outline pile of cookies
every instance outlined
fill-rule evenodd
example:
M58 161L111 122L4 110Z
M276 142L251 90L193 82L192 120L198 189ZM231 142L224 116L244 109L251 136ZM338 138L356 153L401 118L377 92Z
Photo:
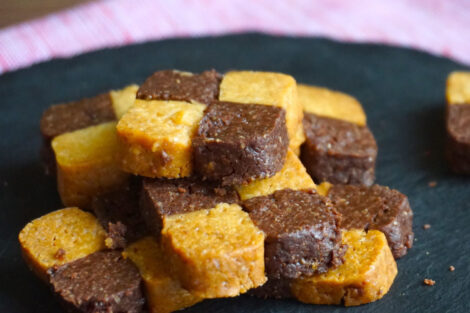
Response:
M42 153L48 174L57 176L58 190L65 208L45 215L27 224L18 236L26 262L35 273L48 284L64 306L74 312L171 312L188 307L206 299L233 297L246 293L262 298L292 298L312 304L360 305L380 299L387 293L397 274L396 258L404 256L413 244L412 213L406 196L385 186L374 185L377 146L360 103L352 96L322 88L297 84L293 77L281 73L242 71L231 71L222 75L213 70L197 74L172 70L154 72L140 87L134 85L91 98L50 107L43 113L41 129L44 140Z

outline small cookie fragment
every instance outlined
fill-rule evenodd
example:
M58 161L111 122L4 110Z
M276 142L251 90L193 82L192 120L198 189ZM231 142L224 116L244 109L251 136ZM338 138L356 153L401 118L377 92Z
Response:
M202 299L192 294L181 286L180 282L170 275L169 266L165 261L164 254L159 243L152 237L148 236L143 238L127 247L123 252L123 256L129 259L137 266L139 270L145 285L148 306L150 313L170 313L174 311L180 310L193 305L201 301Z
M213 181L220 181L223 185L246 184L256 179L271 177L282 168L289 144L285 120L285 111L281 108L271 106L222 102L213 102L207 108L198 128L198 132L193 141L194 164L196 172L205 179Z
M96 216L103 227L107 230L108 234L113 233L115 234L120 232L113 231L111 228L118 228L123 229L117 225L121 224L126 228L122 238L129 243L141 238L148 234L148 230L139 209L140 182L133 181L133 182L122 188L93 198L91 207L93 212Z
M397 274L397 267L384 234L376 230L371 230L366 233L360 230L351 230L343 232L343 243L349 247L344 257L344 263L336 268L325 273L306 278L301 278L293 280L291 288L294 297L304 303L317 304L338 305L342 303L346 306L354 306L372 302L382 298L389 290Z
M142 183L142 188L140 202L140 207L144 221L155 236L159 238L162 228L164 218L176 214L180 214L187 213L203 209L209 209L214 207L219 203L237 203L239 199L235 190L230 187L221 187L215 183L205 182L192 178L187 178L183 179L144 179Z
M212 101L217 99L219 91L219 87L221 76L215 70L205 71L200 74L194 74L189 72L185 72L173 70L165 70L156 72L144 81L137 93L137 98L145 100L168 100L194 102L208 104Z
M271 177L254 181L246 185L241 185L235 186L242 201L243 200L247 200L254 197L263 196L271 194L277 190L287 189L300 190L308 190L315 189L316 186L312 179L307 173L305 168L299 159L292 150L289 149L287 153L283 168L277 173Z
M77 208L65 208L45 215L30 222L22 229L19 235L19 240L24 258L29 267L43 280L47 280L46 271L53 266L60 265L73 261L105 248L105 239L106 233L94 216Z
M291 76L280 73L252 71L231 71L225 74L220 85L220 91L219 100L224 101L251 104L258 104L276 106L282 108L286 111L286 125L290 142L289 146L295 153L305 139L302 128L303 110L301 105L297 100L297 85L295 79Z
M424 230L427 230L431 228L431 225L429 224L424 224L423 227Z
M54 138L52 142L52 147L56 156L58 188L63 203L67 206L77 206L83 208L89 208L93 197L116 189L126 184L128 178L128 174L123 172L119 166L118 155L118 144L115 127L116 127L116 122L111 122L94 126L63 134Z
M430 279L427 279L427 278L423 280L423 283L426 285L430 286L434 286L436 282L434 280Z
M449 75L447 81L446 96L447 100L446 115L446 129L447 133L446 152L446 157L449 165L452 171L459 174L470 174L470 72L454 72Z
M375 164L377 153L377 146L374 137L368 128L336 119L321 117L309 113L305 113L304 120L304 129L307 139L301 149L301 159L307 170L316 182L322 182L327 181L334 184L358 184L371 185L375 179Z
M50 281L54 291L64 303L66 308L81 312L121 312L136 313L141 312L145 301L141 287L142 280L137 269L133 263L124 259L119 251L100 251L55 268L51 268L48 272Z
M269 279L288 278L297 278L303 275L310 276L316 273L326 272L330 267L340 264L344 248L341 244L341 234L339 226L341 216L336 212L328 199L319 195L314 191L297 191L286 189L272 193L272 195L252 198L243 202L244 209L248 211L251 218L257 227L261 229L266 235L265 246L265 257L266 271Z
M449 265L449 271L453 272L454 270L455 272L455 267L451 265L450 267Z
M124 171L137 175L152 177L183 178L192 174L192 139L196 133L205 108L205 104L176 101L166 101L154 100L150 101L137 99L134 104L123 116L117 126L117 131L120 142L120 148L121 166Z
M173 274L181 281L182 286L198 297L205 298L232 297L264 284L266 280L264 272L264 235L253 223L247 213L243 212L239 205L222 203L209 210L201 210L189 213L172 215L164 218L162 236L162 245L172 267Z
M329 188L328 196L332 199L334 207L343 215L342 224L342 228L347 229L361 229L368 230L372 229L379 230L384 233L387 238L388 243L395 258L399 258L405 255L412 246L414 235L412 228L413 213L410 207L408 199L405 195L396 190L384 186L374 185L370 187L351 185L336 185Z
M301 84L298 84L297 88L298 92L298 99L304 110L304 111L319 116L340 119L361 126L366 126L366 115L359 101L350 95L340 92L320 87Z

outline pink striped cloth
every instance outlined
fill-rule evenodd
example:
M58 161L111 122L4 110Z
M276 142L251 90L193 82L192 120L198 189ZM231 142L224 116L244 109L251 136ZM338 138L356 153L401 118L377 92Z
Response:
M470 1L462 0L396 0L390 1L368 0L213 0L116 0L92 2L35 20L0 30L0 74L57 57L67 57L97 49L172 37L201 36L256 31L279 35L324 36L350 42L376 42L411 47L452 58L470 64Z

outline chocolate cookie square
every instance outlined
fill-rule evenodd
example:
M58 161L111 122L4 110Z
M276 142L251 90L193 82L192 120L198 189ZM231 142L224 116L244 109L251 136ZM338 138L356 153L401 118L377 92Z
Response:
M43 138L43 144L41 150L41 155L47 174L55 174L56 169L56 165L53 151L50 144L53 138L62 134L108 122L113 121L120 118L129 107L133 104L138 87L137 85L130 85L120 90L113 90L108 93L101 94L97 96L67 103L52 106L43 113L40 123L40 128Z
M405 255L412 246L414 235L412 229L412 225L413 213L410 207L408 199L405 195L396 190L384 186L374 185L370 187L353 185L334 185L328 190L328 195L332 200L334 207L343 215L342 224L342 228L349 229L379 230L385 234L394 257L399 258Z
M142 215L149 228L155 236L159 236L163 225L163 219L167 216L178 214L187 213L203 209L209 209L214 207L219 203L237 203L239 199L235 190L230 187L222 187L214 183L206 182L192 178L185 179L143 179L140 203Z
M105 93L97 96L63 104L53 105L43 112L40 123L40 128L43 139L43 145L41 149L41 155L47 174L55 174L55 161L53 152L50 145L51 140L55 137L64 133L115 120L116 116L114 111L109 93Z
M316 273L326 272L329 268L341 264L344 248L341 244L340 219L340 214L336 212L328 198L319 195L314 191L297 191L286 189L274 192L272 195L253 198L243 202L244 207L257 227L261 229L266 235L265 246L265 262L268 279L289 278L297 278L301 276L310 276Z
M250 104L256 104L280 107L286 111L286 125L290 142L288 147L298 155L300 145L304 142L305 138L303 131L302 124L303 113L302 106L297 99L297 84L295 80L292 76L280 73L255 71L230 71L225 74L220 85L220 93L219 100L223 101Z
M448 76L446 93L447 97L446 122L447 139L446 146L446 156L449 166L453 172L460 174L470 174L470 72L455 72Z
M106 240L108 247L115 248L122 248L128 244L137 240L148 234L149 232L143 219L139 207L139 201L141 186L140 179L134 178L131 183L119 189L93 198L91 208L102 226L107 230L108 236Z
M145 301L142 289L142 280L138 270L133 263L129 260L124 259L119 251L100 251L56 268L51 268L48 272L53 290L62 301L64 305L69 311L82 312L123 312L136 313L141 312Z
M195 101L201 103L208 104L212 101L217 99L219 92L219 87L221 76L215 70L205 71L200 74L194 74L189 72L185 72L173 70L165 70L156 72L144 81L137 93L137 98L145 100L170 100L191 102Z
M254 180L273 176L283 167L289 143L286 126L285 113L283 109L274 106L252 105L224 102L213 102L206 110L204 116L199 125L198 132L193 141L194 164L196 172L204 179L215 181L219 181L224 185L245 184Z
M305 113L303 124L307 140L301 148L301 159L310 174L317 183L327 181L334 184L358 184L371 185L375 179L375 165L377 153L377 146L374 137L367 126L360 126L356 124L334 118L322 117L309 113Z

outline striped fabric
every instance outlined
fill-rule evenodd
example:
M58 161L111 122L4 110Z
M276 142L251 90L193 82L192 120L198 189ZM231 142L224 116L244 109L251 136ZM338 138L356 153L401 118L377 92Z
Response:
M66 57L102 48L171 37L199 36L256 31L279 35L325 36L349 42L376 42L411 47L452 58L470 64L470 0L395 0L391 1L373 0L236 0L116 0L93 2L35 20L0 30L0 74L57 57Z

